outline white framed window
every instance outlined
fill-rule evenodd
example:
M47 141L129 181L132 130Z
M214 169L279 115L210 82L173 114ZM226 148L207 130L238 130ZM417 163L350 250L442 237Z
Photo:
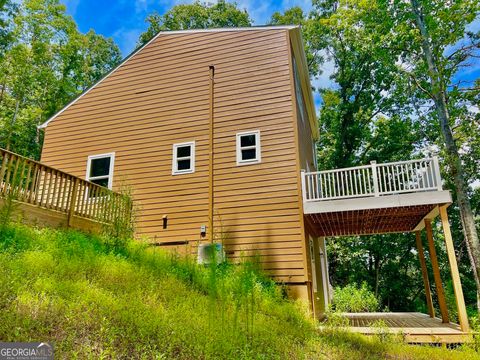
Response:
M195 170L195 141L190 142L180 143L173 145L173 154L172 171L172 175L176 175L189 173L193 173Z
M92 155L88 157L86 179L91 182L108 188L112 190L115 153L105 153L107 154Z
M236 133L236 145L237 165L244 165L257 163L261 163L261 156L260 133L259 129L254 131Z

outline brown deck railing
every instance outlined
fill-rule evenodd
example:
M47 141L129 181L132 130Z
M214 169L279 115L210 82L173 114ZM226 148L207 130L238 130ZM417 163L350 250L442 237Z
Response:
M6 198L10 197L17 201L35 205L39 207L60 211L68 215L69 223L72 216L77 216L111 224L120 217L130 216L131 206L131 200L128 196L114 192L106 188L22 156L0 148L0 197Z

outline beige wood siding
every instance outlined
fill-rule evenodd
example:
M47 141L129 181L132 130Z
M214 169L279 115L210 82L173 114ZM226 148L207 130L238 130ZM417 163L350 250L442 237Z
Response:
M161 242L187 240L194 244L200 239L200 226L208 223L208 163L209 65L215 65L214 196L217 228L220 218L227 234L226 249L232 258L259 254L264 267L280 280L291 282L305 282L302 226L298 195L297 145L294 136L295 110L292 106L293 90L290 85L289 48L285 29L208 32L161 35L51 122L46 129L42 161L78 176L85 177L88 155L115 152L114 189L125 183L133 188L135 201L140 207L138 234ZM236 166L236 132L261 130L262 160L259 164ZM172 176L172 144L196 141L195 173ZM162 229L162 218L168 214L168 228Z

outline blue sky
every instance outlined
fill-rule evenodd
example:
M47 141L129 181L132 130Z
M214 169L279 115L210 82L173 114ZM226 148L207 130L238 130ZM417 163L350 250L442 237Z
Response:
M91 29L98 33L108 37L112 37L120 48L123 56L127 56L134 49L140 34L146 30L148 26L144 19L155 10L161 14L175 5L185 3L192 3L193 0L113 0L106 1L98 0L60 0L66 5L67 11L75 20L81 32L86 32ZM268 0L263 1L253 0L236 0L239 9L246 9L256 25L262 25L267 23L275 11L283 11L294 6L301 6L307 13L311 8L311 0ZM313 81L314 87L321 84L324 88L333 84L329 77L333 69L332 64L325 64L322 75ZM317 108L321 105L321 98L316 91L314 95ZM201 0L209 3L215 0Z
M127 55L134 49L139 36L148 27L144 19L155 10L161 14L175 5L185 3L192 3L193 0L76 0L61 0L66 6L68 14L72 15L82 32L87 32L90 28L105 36L113 38L122 51L123 56ZM311 8L311 0L237 0L238 8L246 9L254 21L254 25L264 25L275 11L283 11L294 6L301 6L307 13ZM331 87L335 86L330 77L333 71L333 64L328 62L322 66L323 74L318 78L313 80L313 86L318 87ZM466 80L470 82L466 86L471 85L471 81L480 77L480 61L476 60L471 67L465 69L456 76L454 80ZM476 31L480 30L480 18L471 25L469 30ZM315 92L315 103L318 108L321 102L318 92ZM203 1L212 2L216 0L200 0Z
M112 37L120 48L124 56L128 55L134 48L139 35L148 28L145 22L146 16L154 11L163 13L175 5L183 3L190 3L194 1L178 0L111 0L107 1L97 0L61 0L67 6L67 13L73 16L79 27L80 31L85 32L91 29L108 37ZM237 0L238 8L247 10L256 25L261 25L267 22L275 11L282 11L293 6L299 6L308 11L311 6L311 0L271 0L267 1L243 0Z

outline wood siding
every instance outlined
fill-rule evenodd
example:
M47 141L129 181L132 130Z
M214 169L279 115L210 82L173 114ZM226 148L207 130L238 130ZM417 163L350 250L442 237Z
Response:
M296 109L292 108L293 98L287 29L207 32L161 35L132 57L114 72L52 121L46 129L42 162L85 178L88 155L115 152L114 189L118 189L123 182L134 189L134 198L139 207L138 235L160 242L187 240L194 244L200 239L200 225L208 225L208 177L209 65L215 65L214 144L214 183L215 223L218 230L221 221L227 234L226 249L231 258L260 254L263 267L283 282L305 282L302 212L299 211L298 164L297 153L299 148L294 136ZM236 166L236 132L261 130L262 163ZM195 173L172 176L172 144L196 141ZM168 216L168 228L162 228L164 214Z

